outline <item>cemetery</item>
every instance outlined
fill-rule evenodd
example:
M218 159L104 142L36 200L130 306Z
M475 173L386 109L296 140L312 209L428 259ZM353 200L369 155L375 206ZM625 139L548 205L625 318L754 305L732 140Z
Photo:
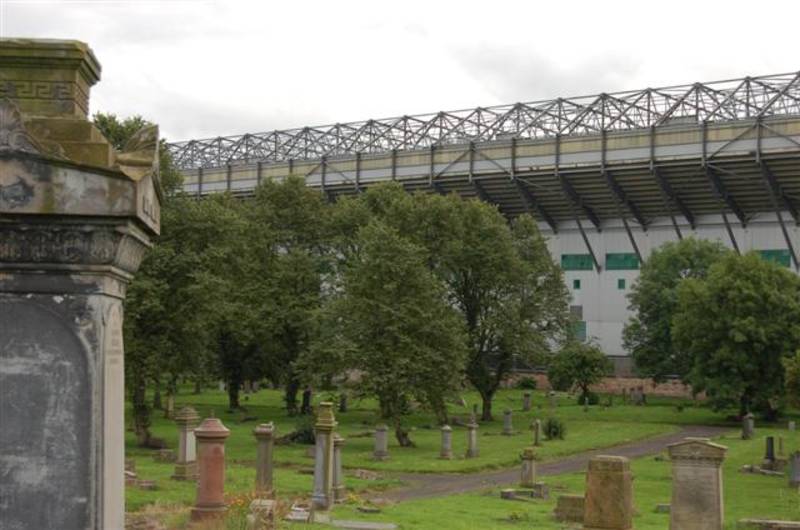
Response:
M578 333L563 275L531 215L507 220L495 206L450 194L409 193L398 183L375 185L351 198L330 201L299 178L263 181L251 197L187 195L154 123L88 112L90 90L101 78L101 64L87 44L76 41L0 39L0 512L0 529L264 530L277 528L687 530L800 529L800 277L756 253L736 253L717 243L689 238L654 250L630 296L635 315L624 334L642 377L620 379L600 346ZM675 395L656 391L672 383Z

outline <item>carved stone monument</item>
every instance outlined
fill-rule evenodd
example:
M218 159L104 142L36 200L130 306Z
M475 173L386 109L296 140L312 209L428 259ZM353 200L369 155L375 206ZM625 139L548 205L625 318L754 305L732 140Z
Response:
M523 397L522 410L526 412L531 410L532 404L532 396L531 392L527 391L523 393Z
M195 480L197 476L196 447L196 442L194 432L199 420L199 416L193 407L186 406L181 409L175 417L175 421L178 427L179 433L178 453L177 453L175 469L172 478L176 480Z
M536 470L535 451L533 447L528 447L523 450L521 457L522 458L520 487L525 488L531 488L535 487L537 475Z
M139 131L122 152L117 152L87 118L90 87L100 79L100 65L88 45L75 41L0 39L0 419L0 500L3 528L124 529L124 377L122 325L125 290L159 228L160 188L158 182L158 133L155 127Z
M191 520L195 521L218 517L224 514L227 509L224 498L225 466L225 442L231 433L218 418L211 417L205 419L195 431L198 444L198 476L196 503L191 512Z
M346 439L335 433L333 440L334 455L333 470L333 489L334 501L337 503L341 503L345 501L347 495L347 491L344 479L342 456L343 447L346 443Z
M512 411L508 409L504 410L503 424L503 428L502 435L509 436L514 435L513 428Z
M374 444L373 459L380 461L386 460L389 458L388 447L388 425L382 424L377 426L374 435Z
M440 454L439 458L449 460L453 458L452 449L452 428L448 425L443 425L441 428L441 441Z
M256 474L256 494L261 497L274 495L273 478L273 471L274 465L273 458L275 429L274 424L271 422L264 424L260 424L254 429L253 433L257 443Z
M312 502L312 517L315 522L327 522L329 510L334 504L333 490L333 479L334 451L333 438L334 430L337 424L333 412L333 404L329 402L321 402L319 406L315 428L316 443L315 450L315 460Z
M590 459L586 479L586 489L584 509L584 530L632 530L633 503L632 478L629 461L626 457L613 456L597 456Z
M688 438L682 442L667 446L672 464L672 496L670 516L670 530L721 530L723 526L723 512L722 465L727 448L703 438Z
M466 453L465 458L475 458L479 457L478 435L477 434L478 428L478 424L472 420L467 426L467 449Z

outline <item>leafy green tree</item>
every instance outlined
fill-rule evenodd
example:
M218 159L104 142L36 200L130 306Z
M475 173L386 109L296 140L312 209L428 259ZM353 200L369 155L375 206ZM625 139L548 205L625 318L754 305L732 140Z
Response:
M322 277L328 269L328 208L321 193L306 186L303 178L291 177L283 182L267 180L257 189L250 211L250 238L256 261L255 275L248 284L252 305L258 317L254 324L259 342L265 350L266 369L271 378L284 386L287 411L291 416L298 412L298 394L301 384L301 378L294 364L303 352L307 351L315 324L315 314L322 304Z
M313 359L306 360L305 365L309 372L339 373L342 369L356 370L359 375L358 394L378 398L381 416L393 425L398 442L402 446L413 445L403 420L414 400L434 407L459 386L463 371L465 347L463 325L457 314L448 304L444 290L427 266L425 249L412 243L395 229L377 219L359 229L353 244L357 249L343 267L339 292L325 308L321 340L317 342Z
M613 364L596 344L575 341L571 341L563 347L561 351L551 358L548 368L548 379L554 389L565 391L575 389L580 391L579 403L589 404L590 386L599 382L613 370Z
M782 360L795 354L800 346L800 279L795 274L752 253L742 256L731 253L712 265L705 279L691 278L685 280L678 286L678 304L673 323L672 334L677 347L691 355L693 363L687 378L694 390L706 392L712 405L717 409L738 405L741 414L754 410L763 413L768 418L774 418L785 391L785 372Z
M800 349L792 356L788 356L783 359L784 368L786 375L786 393L789 404L795 407L800 407Z
M677 290L681 281L687 278L705 278L710 267L729 252L720 242L687 238L677 242L669 242L656 249L642 266L640 276L634 284L629 295L629 309L635 312L624 328L623 333L624 347L632 354L638 373L659 382L664 381L668 376L677 375L685 382L693 363L690 353L682 350L673 343L671 326L677 305Z

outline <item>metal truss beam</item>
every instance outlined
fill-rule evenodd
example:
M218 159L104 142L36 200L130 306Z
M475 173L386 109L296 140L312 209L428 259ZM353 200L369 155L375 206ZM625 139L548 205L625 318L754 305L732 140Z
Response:
M763 181L769 195L784 238L791 255L796 270L800 270L800 262L785 224L781 210L781 202L782 192L775 178L764 161L760 159L759 166Z
M536 211L548 225L553 232L554 233L558 233L557 224L553 218L539 202L524 183L519 178L515 178L514 182L520 196L528 212Z
M800 114L800 73L791 73L596 95L504 105L364 121L177 142L167 145L177 168L184 170L256 163L284 163L290 160L317 160L323 157L349 157L359 153L370 154L444 146L516 139L539 139L597 134L603 132L643 129L676 123L709 123Z
M609 188L615 197L616 201L625 206L640 226L646 231L647 227L645 220L637 206L631 201L628 198L624 191L613 176L608 170L601 170Z
M718 199L723 201L734 214L737 218L742 226L745 227L747 223L747 219L743 211L738 204L730 194L726 188L722 180L714 169L707 165L704 168L705 174L712 186L712 190Z
M681 199L664 176L658 167L653 166L651 170L652 174L658 183L660 188L670 202L677 207L692 229L693 231L696 226L695 217L691 211Z
M600 230L600 219L592 209L587 205L585 205L582 199L568 180L564 174L559 171L557 175L562 188L569 198L572 203L579 208L590 221L599 232Z
M765 179L771 194L782 208L789 212L796 224L800 224L800 215L797 207L792 200L785 194L776 177L764 160L760 160L759 164L762 175Z

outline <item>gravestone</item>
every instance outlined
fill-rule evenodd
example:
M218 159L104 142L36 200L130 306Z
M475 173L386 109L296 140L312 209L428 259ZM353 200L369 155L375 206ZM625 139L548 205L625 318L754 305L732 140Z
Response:
M792 432L794 432L796 429L796 422L794 421L789 421L788 424L788 430Z
M540 419L535 419L532 425L533 431L533 446L537 447L541 446L541 437L542 425Z
M582 495L560 495L557 499L554 513L555 519L562 522L575 523L583 523L584 517L585 497Z
M314 488L312 498L312 519L316 522L326 522L329 518L328 513L334 502L333 493L333 432L337 424L333 412L333 402L321 402L319 406L315 428L316 446L315 444Z
M686 438L685 440L668 446L668 450L672 464L672 496L670 516L670 530L721 530L724 524L723 509L722 466L727 448L703 438Z
M478 424L474 421L467 425L467 449L465 457L468 458L477 458L479 455L478 438L477 434L478 428Z
M333 494L335 503L339 503L344 502L347 492L344 480L342 456L342 449L346 441L346 439L334 433L333 442L334 451L333 456Z
M452 459L452 428L448 425L443 425L441 428L441 438L440 459L444 459L448 460Z
M765 454L763 462L762 467L772 470L775 466L775 451L774 436L767 436L765 440Z
M534 448L530 447L525 448L521 456L522 461L521 468L521 475L520 486L523 488L533 488L536 483L536 470L535 453Z
M513 435L512 411L508 409L504 411L503 425L503 429L502 434L506 436L510 436Z
M586 487L584 511L584 530L632 530L633 503L632 488L632 477L629 460L625 457L613 456L598 456L590 459L586 479Z
M742 419L742 434L741 439L748 440L753 438L755 432L754 417L752 413L747 413Z
M793 488L800 488L800 451L797 451L791 455L789 461L789 471L788 476L789 486Z
M376 428L374 436L374 446L373 459L380 461L386 460L389 458L388 447L388 426L384 424L377 426Z
M524 392L523 397L522 410L527 412L531 410L532 404L532 396L531 392Z
M274 470L274 460L273 456L274 450L275 429L274 424L271 422L264 424L260 424L254 429L253 433L257 443L256 470L256 495L260 497L267 496L274 496L273 474Z
M100 78L100 65L87 45L77 41L0 39L0 331L0 500L3 528L107 529L124 527L124 382L122 326L125 291L159 228L158 133L155 127L139 131L119 153L87 118L90 89Z
M174 472L172 478L176 480L195 480L197 477L196 444L194 430L198 423L199 417L198 413L191 407L187 406L182 408L174 418L178 428L178 452L176 456Z
M195 505L191 511L191 520L196 521L219 517L223 516L227 509L224 498L225 466L225 442L231 433L218 418L211 417L205 419L195 431L195 435L198 445L198 472L197 495Z

